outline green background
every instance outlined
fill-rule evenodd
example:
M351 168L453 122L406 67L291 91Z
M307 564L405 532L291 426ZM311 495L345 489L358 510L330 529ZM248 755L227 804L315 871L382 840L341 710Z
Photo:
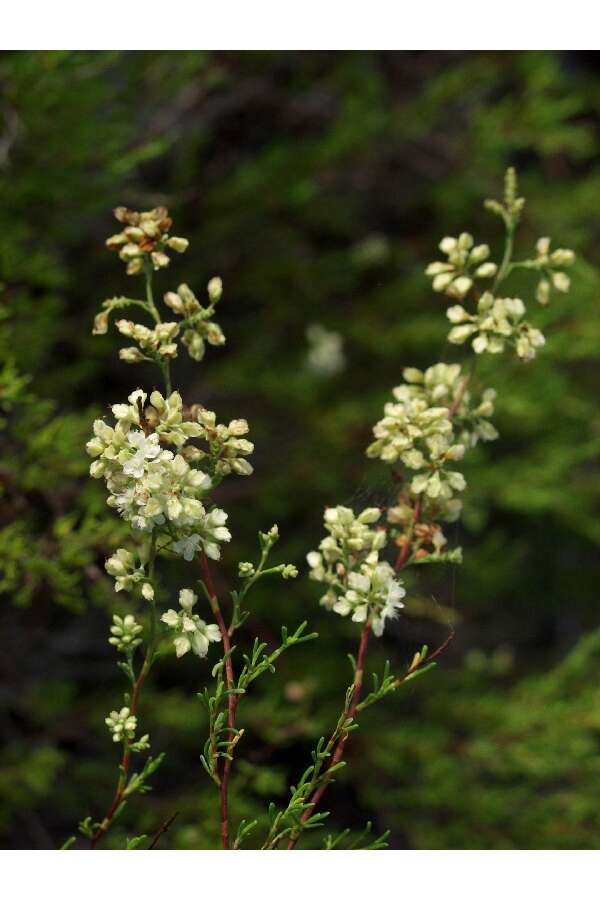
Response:
M93 419L136 387L156 384L154 370L118 362L119 335L91 338L91 321L101 301L134 286L102 241L116 230L111 207L168 205L191 249L158 278L165 290L185 280L201 292L209 277L220 274L226 287L217 318L228 337L225 349L210 348L202 365L178 359L175 378L188 402L203 402L223 418L248 417L256 447L253 478L231 478L218 490L235 538L216 574L222 591L235 586L236 561L253 557L256 531L278 521L282 535L274 559L299 564L321 538L323 506L340 502L357 507L390 500L389 470L363 456L371 428L404 366L438 361L447 329L442 303L422 273L442 236L468 230L500 252L499 222L482 209L483 198L499 195L506 165L516 165L527 204L519 255L528 255L541 234L578 252L571 293L534 312L549 341L533 365L488 357L477 370L497 391L498 442L473 451L464 467L469 485L463 519L450 536L465 547L465 565L409 575L406 615L376 644L369 665L379 668L387 657L399 672L423 641L436 646L454 625L457 636L436 670L365 713L347 751L349 766L326 796L331 818L324 833L373 821L376 832L391 828L394 848L600 848L600 646L597 569L600 420L598 405L600 182L600 68L594 52L57 52L3 53L0 57L0 268L1 294L0 625L0 846L7 848L59 847L85 815L102 816L112 794L118 757L102 719L121 702L122 680L106 638L109 612L129 608L103 572L103 560L122 538L123 526L105 505L104 487L88 478L84 447ZM239 725L246 727L233 784L233 822L283 800L319 735L332 729L351 673L345 655L355 650L356 626L318 608L319 587L304 579L266 584L256 594L246 634L273 641L281 625L308 620L321 639L288 652L275 676L263 677L240 706ZM205 739L205 714L196 696L211 669L204 661L163 660L143 695L140 717L156 751L168 752L150 795L132 801L103 846L123 848L126 836L153 832L173 812L179 815L159 846L179 849L218 847L217 797L197 758ZM337 375L319 378L306 367L306 327L315 321L342 334L347 367ZM166 569L162 587L172 606L183 575ZM314 832L302 846L320 846L324 835ZM460 348L445 348L443 360L460 359ZM533 283L515 284L528 301Z

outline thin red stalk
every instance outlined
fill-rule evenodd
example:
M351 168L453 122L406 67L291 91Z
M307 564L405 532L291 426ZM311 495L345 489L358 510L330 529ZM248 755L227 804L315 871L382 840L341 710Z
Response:
M449 408L448 418L451 420L456 413L471 379L471 372L465 376L465 377L455 397L453 402Z
M208 591L210 604L221 634L225 658L225 671L227 690L231 691L235 684L235 679L231 654L231 645L229 633L221 611L207 557L203 553L200 558L204 580ZM223 849L230 849L229 830L228 793L232 760L224 758L219 787L220 798L221 840ZM228 729L234 729L238 695L229 692L227 700L228 704ZM229 731L231 737L233 735L233 731Z
M347 718L354 719L356 715L361 693L367 650L372 628L371 621L368 619L362 629L360 639L356 662L355 675L353 685L352 699L348 711ZM310 805L302 815L300 822L301 826L311 816L330 783L330 779L326 779L312 795L309 801ZM328 766L328 770L338 764L343 756L348 735L347 731L342 735L337 744ZM294 849L301 833L290 839L287 849Z
M410 554L412 537L412 532L414 531L414 527L419 521L421 510L421 496L417 496L414 507L413 520L411 532L404 543L401 547L398 554L395 565L395 571L398 572L406 565Z
M102 836L107 832L116 813L121 805L126 787L131 755L128 742L124 747L120 767L120 774L116 790L110 806L103 820L91 840L90 849L94 850ZM130 708L131 715L136 715L140 692L148 671L147 658L134 685Z

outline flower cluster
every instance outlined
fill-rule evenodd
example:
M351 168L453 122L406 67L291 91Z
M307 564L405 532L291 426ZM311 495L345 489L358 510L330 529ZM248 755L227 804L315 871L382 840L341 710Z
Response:
M208 445L208 452L195 450L193 459L205 459L211 474L220 478L232 473L240 475L250 475L253 471L253 467L245 457L251 454L254 449L254 444L244 437L250 430L246 419L237 419L230 421L228 425L217 424L215 413L199 405L193 405L190 410L190 415L198 424L198 434Z
M139 636L143 630L142 626L137 623L133 615L128 614L123 617L117 615L113 615L113 624L110 629L111 635L109 639L109 643L114 646L119 652L130 653L143 642Z
M87 452L95 458L89 473L96 478L104 477L109 494L107 504L116 509L136 530L150 532L161 525L174 541L194 536L198 548L201 544L206 554L219 559L219 542L230 540L230 532L223 526L228 516L221 510L208 511L202 501L212 486L211 478L204 472L191 466L181 454L164 448L164 443L172 443L178 448L191 436L199 435L202 430L200 424L181 422L180 397L171 395L167 402L157 391L151 395L151 409L148 414L155 422L156 430L152 430L145 411L147 394L139 389L129 396L129 404L118 404L111 408L117 422L114 428L99 418L94 424L94 436L87 444Z
M565 272L561 271L561 267L569 267L575 262L575 255L572 250L561 248L551 252L550 247L551 241L550 237L543 237L538 240L536 245L537 257L535 261L536 268L541 271L543 276L539 281L536 292L536 298L540 304L547 305L550 299L552 289L565 293L570 289L570 279Z
M134 738L137 725L137 717L131 714L129 707L124 707L119 711L113 710L105 720L107 726L113 737L113 742L125 741L129 741Z
M187 284L182 284L177 288L177 292L167 292L164 296L164 303L174 312L184 318L181 324L182 333L182 342L186 347L191 358L199 362L204 356L206 342L214 346L222 346L225 342L225 336L220 326L215 322L211 321L217 303L221 298L223 289L220 277L214 277L209 282L207 288L209 303L207 307L203 307Z
M464 298L471 288L475 279L493 277L497 271L497 266L492 262L487 261L490 254L490 250L487 244L474 246L473 237L464 231L458 238L450 237L443 238L439 245L440 250L448 257L446 262L439 261L429 264L426 270L426 274L433 279L432 285L434 292L443 292L451 297L459 299Z
M164 268L169 265L169 257L166 251L170 249L180 253L185 252L189 243L186 239L169 235L169 230L172 224L168 211L165 207L158 207L149 211L139 212L123 207L118 207L113 211L116 219L125 226L122 231L107 239L106 245L110 250L117 251L121 260L127 263L126 274L135 275L143 271L145 258L149 259L154 269Z
M448 320L455 326L449 331L448 339L451 343L460 344L471 338L473 350L478 354L486 351L490 353L502 353L506 343L515 347L518 356L526 361L535 358L536 349L545 343L545 338L540 330L532 326L523 318L526 312L525 303L519 298L496 298L489 292L485 292L478 301L476 314L471 314L461 305L452 306L447 311Z
M145 571L144 566L141 562L137 565L133 553L123 548L119 548L105 563L105 568L108 574L115 578L115 589L117 592L122 591L131 591L136 584L145 580Z
M151 329L145 326L129 320L121 319L115 323L118 331L126 337L137 342L139 347L133 346L122 348L119 352L119 356L122 361L133 363L163 359L174 359L177 355L178 347L174 339L179 333L179 325L175 322L161 322Z
M456 442L450 417L450 409L446 406L431 406L424 391L421 396L409 387L403 385L393 390L397 403L387 403L384 408L385 417L376 424L373 431L376 439L367 449L367 455L372 458L377 457L388 463L402 462L408 469L417 471L411 482L411 489L416 495L424 492L431 498L451 499L454 491L463 491L467 483L460 472L446 469L446 464L461 460L465 452L465 444Z
M434 291L442 291L461 302L447 310L447 315L453 326L447 338L452 344L462 344L469 340L475 353L501 353L507 345L514 348L521 359L530 361L545 342L542 332L525 320L526 306L522 299L496 296L499 286L514 269L532 270L541 274L536 291L536 298L541 305L548 304L552 289L566 293L570 287L570 279L562 269L575 263L575 255L572 250L561 248L551 252L549 237L542 237L536 243L536 257L519 261L512 261L513 238L525 201L517 195L517 181L514 169L509 169L506 174L503 201L486 200L485 207L503 219L507 234L506 250L500 269L492 262L476 263L490 255L487 245L472 247L472 237L465 233L458 238L444 238L439 247L448 255L448 263L431 263L426 273L433 277ZM491 291L487 291L479 298L474 313L465 308L467 295L471 289L474 277L491 277L497 275Z
M448 417L448 408L444 406L433 406L423 397L405 397L401 387L393 390L394 397L398 402L387 402L384 407L384 416L374 427L373 432L375 439L367 449L367 455L371 458L379 458L388 463L394 463L399 460L410 469L418 470L425 465L428 442L433 438L444 438L452 434L452 427Z
M376 554L370 554L357 571L348 573L346 591L338 597L331 609L343 616L351 614L352 621L365 622L369 613L373 613L373 632L377 637L383 634L386 620L396 618L400 609L405 606L401 601L407 592L396 577L393 568L386 562L379 562Z
M175 647L177 657L181 657L191 650L200 657L206 657L210 642L221 642L221 636L218 626L214 624L208 624L197 615L192 614L192 610L198 599L195 593L189 589L182 589L179 594L180 611L170 609L162 615L161 620L170 628L178 633L173 642Z
M350 508L339 506L325 510L324 525L329 534L320 542L319 551L311 551L307 556L310 572L310 578L327 586L326 592L321 598L321 604L343 616L351 614L353 621L364 622L370 614L374 633L379 636L383 633L386 619L395 617L402 606L401 599L406 593L390 565L379 560L379 551L385 546L386 534L384 529L371 527L380 519L381 511L377 508L367 508L357 516Z
M394 397L401 402L416 399L426 400L430 407L446 406L452 413L452 426L459 443L472 447L480 440L495 440L498 436L498 432L489 420L494 412L494 403L497 393L492 389L484 390L478 403L474 401L471 393L465 386L466 377L459 364L438 363L423 371L413 367L405 368L402 373L406 383L394 389Z

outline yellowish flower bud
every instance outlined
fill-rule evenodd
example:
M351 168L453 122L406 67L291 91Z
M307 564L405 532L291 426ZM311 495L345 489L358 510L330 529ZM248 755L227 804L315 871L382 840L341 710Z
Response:
M215 303L219 301L222 295L223 289L223 285L221 277L212 277L209 282L207 288L209 298L212 303Z

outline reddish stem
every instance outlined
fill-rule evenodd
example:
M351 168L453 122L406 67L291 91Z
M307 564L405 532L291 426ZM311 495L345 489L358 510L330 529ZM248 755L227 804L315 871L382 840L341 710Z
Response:
M351 703L347 715L347 719L355 719L361 693L367 650L372 627L370 619L368 619L362 629L357 656ZM331 781L327 777L312 795L309 801L310 805L301 816L300 825L302 826L312 814ZM328 770L337 765L343 757L348 734L346 731L338 741L328 766ZM290 839L287 849L294 849L301 834L301 831Z
M233 690L235 683L235 679L231 654L231 645L229 633L221 611L207 557L203 553L200 558L204 580L208 591L210 605L221 634L225 658L225 667L226 683L228 691ZM229 830L228 794L232 760L224 758L219 787L221 827L221 840L223 849L230 849ZM229 692L227 699L228 705L228 728L234 729L238 699L238 695ZM233 736L231 729L229 735Z
M471 372L465 376L465 377L449 409L448 418L451 420L456 413L471 379Z
M421 511L421 497L419 494L415 501L412 526L411 531L405 542L401 547L398 554L395 565L395 571L398 572L405 566L409 558L410 554L412 538L412 534L414 530L414 526L418 523Z

